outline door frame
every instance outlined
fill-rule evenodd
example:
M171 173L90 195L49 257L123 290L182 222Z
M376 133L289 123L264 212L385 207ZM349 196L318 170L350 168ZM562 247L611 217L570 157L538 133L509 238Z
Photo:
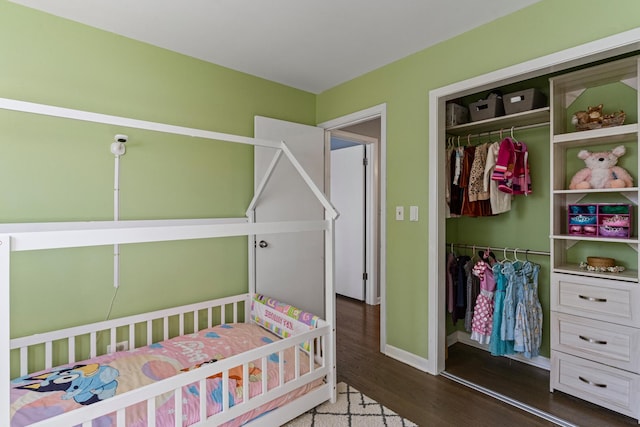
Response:
M379 248L379 273L378 280L380 288L380 351L386 354L386 250L386 132L386 122L387 108L386 103L384 103L321 123L316 126L324 128L328 139L330 131L353 125L375 119L380 119L380 140L378 141L379 171L379 200L375 214L377 214L380 228L377 245ZM330 152L325 151L325 163L327 157L330 157Z
M445 205L444 192L439 190L444 186L445 126L445 103L450 100L530 78L537 77L593 62L632 52L640 49L640 28L634 29L531 60L433 90L429 91L429 186L438 190L429 192L429 204L428 281L429 285L428 320L428 357L426 366L427 372L436 375L445 370L446 327L445 316L445 255L443 249L445 245Z
M330 151L331 138L334 137L344 140L353 142L364 147L364 155L370 162L366 165L365 174L365 187L364 194L365 198L364 215L364 225L365 229L364 240L364 254L365 264L363 268L367 276L364 292L364 301L370 305L375 305L380 303L376 290L378 281L376 265L378 261L376 254L376 249L377 239L375 225L376 216L375 209L377 202L377 187L375 184L375 166L371 160L377 159L377 147L378 139L371 137L341 130L328 130L328 134L326 150L329 154L327 158L325 175L327 182L325 183L326 193L331 201L331 192L332 168Z

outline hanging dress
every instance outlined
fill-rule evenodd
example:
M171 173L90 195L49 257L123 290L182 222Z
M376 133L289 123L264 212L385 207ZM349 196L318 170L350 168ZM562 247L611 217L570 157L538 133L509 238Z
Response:
M524 355L528 357L537 357L542 343L543 312L538 293L538 278L540 266L537 264L533 264L533 270L530 276L528 299L527 298L528 308L528 313L530 317L531 333L531 352L530 356Z
M521 285L518 289L516 312L516 318L514 332L514 351L523 353L525 357L529 358L538 356L541 342L542 322L542 311L537 292L539 266L526 262L518 273L517 278Z
M465 331L472 333L472 320L474 316L473 312L474 310L474 302L476 299L480 289L480 281L479 277L472 273L475 263L472 258L466 264L465 268L467 275L466 304L467 302L465 317Z
M454 286L456 273L455 269L456 261L456 257L453 252L449 252L447 256L446 265L446 275L445 277L446 289L447 313L453 313L454 307L454 295L455 297Z
M503 310L507 284L507 277L502 273L503 265L501 264L495 264L493 267L493 272L496 283L496 289L494 295L494 307L493 324L491 336L489 344L489 349L492 355L496 356L500 356L514 353L513 346L513 341L506 341L501 338L501 327L503 318L502 314Z
M500 327L500 332L501 340L506 341L514 341L515 318L517 301L516 302L518 284L516 278L516 266L510 262L504 262L502 272L503 273L507 284L505 294L502 312L502 319Z
M495 288L495 282L492 267L487 263L483 261L479 261L474 268L474 274L480 278L480 293L476 300L472 322L472 330L471 339L477 341L482 344L489 344L493 325L493 317L494 303L493 299Z

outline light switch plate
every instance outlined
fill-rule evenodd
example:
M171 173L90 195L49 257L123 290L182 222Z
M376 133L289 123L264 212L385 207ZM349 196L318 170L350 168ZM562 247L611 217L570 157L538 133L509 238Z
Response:
M396 206L396 220L399 221L403 221L404 219L404 207L402 206Z
M410 216L409 220L412 221L418 221L418 206L410 206Z

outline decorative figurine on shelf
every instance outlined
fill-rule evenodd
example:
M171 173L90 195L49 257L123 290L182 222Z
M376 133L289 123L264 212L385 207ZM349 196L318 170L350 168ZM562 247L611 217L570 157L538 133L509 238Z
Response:
M619 157L625 154L626 151L624 146L619 146L610 151L592 153L587 150L582 150L578 153L577 157L585 161L586 167L577 172L572 178L568 189L587 189L616 188L633 187L633 179L626 170L616 165Z
M572 119L572 123L576 126L581 125L585 125L589 123L602 123L602 116L603 104L598 104L600 105L594 107L590 106L588 107L587 111L579 111L573 114Z
M598 105L593 107L589 105L587 111L579 111L573 114L571 120L577 131L596 129L604 127L623 125L627 113L621 110L621 111L609 114L603 114L603 104Z

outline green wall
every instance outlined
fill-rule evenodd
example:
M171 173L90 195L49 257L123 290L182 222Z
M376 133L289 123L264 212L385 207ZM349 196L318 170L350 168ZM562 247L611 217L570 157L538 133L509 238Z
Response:
M113 219L114 156L108 150L115 134L129 134L128 149L121 162L121 219L242 217L253 195L253 149L248 146L1 110L0 123L2 134L0 165L1 198L0 223ZM315 95L231 70L10 3L0 1L0 97L209 130L252 136L254 114L309 124L315 124ZM121 246L121 285L115 298L111 317L168 307L247 291L247 238L228 238L197 241ZM106 318L115 291L112 283L113 247L18 253L13 256L11 300L12 337Z
M418 205L424 214L434 209L428 205L429 192L438 190L430 186L428 165L429 127L428 92L434 89L630 29L640 25L640 3L634 0L616 1L614 7L603 7L603 3L590 0L544 0L529 7L381 68L324 92L317 97L317 121L322 122L382 103L387 103L387 242L386 311L388 344L425 358L428 351L428 288L438 284L428 282L428 214L421 215L419 222L395 222L393 212L396 205ZM527 210L526 201L518 200L514 212L507 218L477 219L458 223L447 233L455 237L462 236L469 242L488 242L486 230L477 224L486 223L491 231L506 228L514 231L513 237L494 236L489 243L498 246L522 246L524 241L530 248L543 250L549 247L548 236L548 215L529 215L530 221L521 221ZM535 193L527 203L549 204L544 200L548 190L548 154L543 151L532 155L534 186L543 188L544 194ZM532 141L539 138L534 131L523 136ZM546 283L540 287L548 289L548 267Z
M422 357L427 357L428 286L428 236L428 186L428 91L449 84L636 27L640 10L637 0L618 0L614 6L591 0L547 0L432 47L336 87L317 96L25 8L2 0L0 4L0 97L4 97L140 119L252 136L254 114L312 125L387 102L387 343ZM0 210L0 222L110 219L112 215L113 157L108 149L115 133L127 133L131 139L122 162L122 219L221 216L241 216L252 194L252 152L248 147L120 128L0 111L0 125L3 129L1 167L3 206ZM237 238L197 242L123 247L122 285L114 302L113 317L246 290L246 240ZM104 318L114 293L111 284L111 247L90 249L17 254L11 276L20 285L12 290L12 336L39 331L45 322L50 329ZM393 221L394 205L419 205L422 213L420 222ZM531 247L543 248L549 220L542 216L522 232L545 229L545 233L530 234ZM464 224L451 232L462 233L471 241L483 238L480 228ZM548 175L541 157L534 178L544 186Z

